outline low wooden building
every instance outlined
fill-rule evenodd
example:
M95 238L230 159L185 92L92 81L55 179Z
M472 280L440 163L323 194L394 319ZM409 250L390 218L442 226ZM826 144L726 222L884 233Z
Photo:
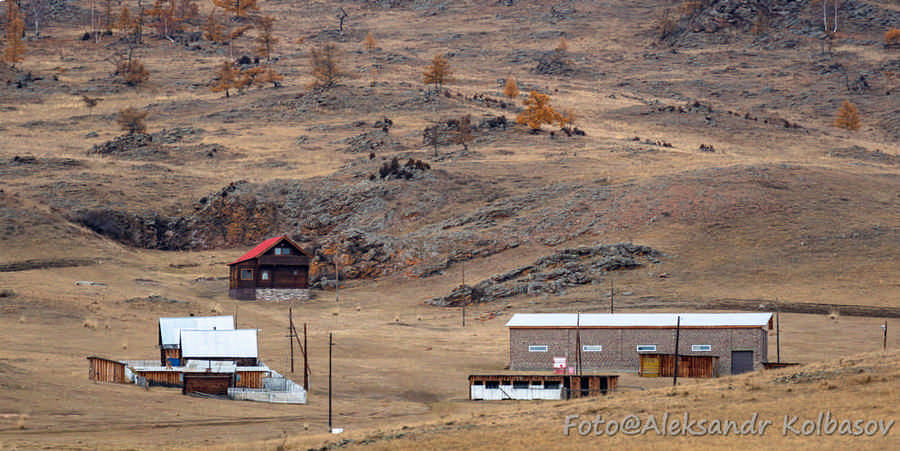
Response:
M509 371L501 372L469 375L469 400L476 400L559 400L600 396L616 390L619 375L591 373L573 374L559 374L547 372L520 372Z
M263 388L263 378L271 377L272 373L268 367L262 366L257 366L253 367L237 367L233 386L241 388L252 388L259 389Z
M718 356L684 355L678 355L678 377L691 378L711 378L718 377ZM675 373L675 354L668 354L649 353L640 355L640 366L639 375L646 377L673 377Z
M202 373L184 373L182 394L188 394L195 393L199 394L212 395L227 396L228 390L233 384L234 374Z
M116 383L123 384L126 382L125 377L125 363L113 360L95 356L86 357L89 362L89 380L97 382L110 383Z
M291 297L307 297L309 270L311 256L296 243L285 235L267 239L236 260L228 264L230 269L229 282L229 296L234 299L247 300L272 300Z

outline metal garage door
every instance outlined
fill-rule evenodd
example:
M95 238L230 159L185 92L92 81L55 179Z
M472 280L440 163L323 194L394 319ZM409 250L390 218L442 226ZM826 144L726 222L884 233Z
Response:
M738 374L754 371L753 360L753 351L732 351L731 358L731 374Z

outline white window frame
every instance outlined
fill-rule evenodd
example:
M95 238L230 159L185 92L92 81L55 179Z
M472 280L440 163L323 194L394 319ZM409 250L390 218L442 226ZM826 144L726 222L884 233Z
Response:
M636 347L636 351L639 352L657 352L657 345L653 344L654 345L637 345Z
M582 348L582 352L601 352L604 350L603 349L602 345L583 345Z
M547 352L550 350L549 349L548 345L529 345L528 348L528 352Z
M702 344L698 345L692 345L691 347L691 351L694 352L709 352L713 349L711 349L711 345L705 344Z

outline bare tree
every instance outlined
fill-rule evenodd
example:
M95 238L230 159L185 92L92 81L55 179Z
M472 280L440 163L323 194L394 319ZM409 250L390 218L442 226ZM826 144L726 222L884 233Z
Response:
M824 29L826 33L836 33L838 26L838 9L840 5L840 0L832 0L833 12L833 18L832 22L831 27L829 27L828 20L828 16L829 12L828 7L828 0L822 0L823 10L823 23Z
M346 18L350 15L345 11L343 7L341 7L339 13L336 14L336 17L339 21L339 30L342 34L343 32L343 25Z
M45 25L49 18L50 8L50 0L29 0L26 10L29 18L32 23L34 30L34 35L38 38L40 35L40 25Z

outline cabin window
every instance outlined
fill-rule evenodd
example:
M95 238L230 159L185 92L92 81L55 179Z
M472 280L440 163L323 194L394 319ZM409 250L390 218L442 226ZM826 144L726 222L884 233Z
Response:
M560 386L560 382L558 381L544 381L544 388L547 389L558 389Z
M583 345L582 348L582 352L602 352L602 345Z
M476 386L482 386L484 385L484 381L478 380L474 381L473 380L473 385Z
M711 345L692 345L691 349L693 353L694 352L707 352L711 351Z
M498 389L500 384L499 381L485 381L485 389Z
M530 352L548 352L548 346L546 345L529 345L528 350Z
M253 280L253 270L251 269L241 269L240 272L240 279L243 280Z
M529 385L528 381L513 381L513 385L512 383L514 389L528 389Z
M270 272L266 270L265 270L261 272L261 280L269 280L270 278Z
M636 349L638 353L639 352L656 352L657 350L657 346L655 345L637 345Z
M275 248L275 255L290 255L290 248L282 247L278 248Z

